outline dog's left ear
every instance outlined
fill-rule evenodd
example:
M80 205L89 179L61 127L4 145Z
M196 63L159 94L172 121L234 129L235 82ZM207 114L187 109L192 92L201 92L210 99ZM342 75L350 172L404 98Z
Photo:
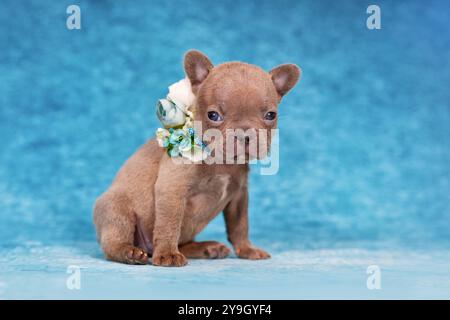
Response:
M190 81L194 92L203 81L204 81L213 67L213 65L207 56L199 51L195 50L189 50L185 55L184 62L184 66L186 74Z
M281 99L287 92L293 88L299 79L301 74L301 70L297 65L293 64L283 64L271 70L269 73L271 76L275 87Z

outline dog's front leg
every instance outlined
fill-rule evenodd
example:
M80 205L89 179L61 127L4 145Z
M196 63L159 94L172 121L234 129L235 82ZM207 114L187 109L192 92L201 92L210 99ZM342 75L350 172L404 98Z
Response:
M238 193L235 198L231 200L224 210L224 215L227 229L228 239L232 244L236 253L239 258L256 260L261 259L266 259L270 258L270 254L263 250L253 246L250 241L248 235L248 192L247 187L244 187L241 192Z
M169 163L161 166L158 178L155 187L155 221L153 233L153 241L154 251L152 257L152 264L158 266L183 266L187 264L187 258L178 250L178 243L180 235L182 222L184 215L188 184L186 177L186 173L181 170L177 166L173 167L173 163Z

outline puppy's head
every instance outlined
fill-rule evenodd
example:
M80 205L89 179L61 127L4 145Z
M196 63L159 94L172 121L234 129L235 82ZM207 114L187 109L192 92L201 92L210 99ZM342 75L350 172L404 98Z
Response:
M203 130L212 129L219 129L224 139L224 151L229 153L230 139L225 137L234 131L236 135L232 140L233 145L234 157L240 157L244 152L246 160L263 157L267 152L262 151L260 146L264 145L265 150L269 151L271 140L271 129L276 129L278 114L278 105L281 99L297 82L300 76L300 70L295 64L283 64L267 72L256 66L239 62L229 62L214 67L209 58L197 50L192 50L186 53L184 63L185 71L191 83L193 91L197 99L197 104L195 112L195 120L202 122ZM266 139L261 143L262 135L266 133ZM257 148L251 148L252 141Z

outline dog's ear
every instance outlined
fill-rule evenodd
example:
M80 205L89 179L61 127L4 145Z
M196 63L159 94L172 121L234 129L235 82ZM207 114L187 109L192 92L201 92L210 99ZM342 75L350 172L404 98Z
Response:
M301 74L300 68L294 64L283 64L271 70L269 73L271 76L275 87L281 99L287 92L293 88L299 79Z
M199 86L206 78L213 67L213 65L207 56L199 51L195 50L190 50L185 54L184 61L184 67L186 74L190 81L193 89Z

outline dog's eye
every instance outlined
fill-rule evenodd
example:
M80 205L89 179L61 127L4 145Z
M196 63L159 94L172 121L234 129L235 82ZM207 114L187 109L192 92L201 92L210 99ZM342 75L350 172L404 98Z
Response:
M207 114L209 119L212 121L218 122L216 121L222 121L223 119L222 117L218 112L214 111L209 111Z
M267 112L264 117L265 120L267 120L271 121L275 119L277 114L275 113L277 112Z

